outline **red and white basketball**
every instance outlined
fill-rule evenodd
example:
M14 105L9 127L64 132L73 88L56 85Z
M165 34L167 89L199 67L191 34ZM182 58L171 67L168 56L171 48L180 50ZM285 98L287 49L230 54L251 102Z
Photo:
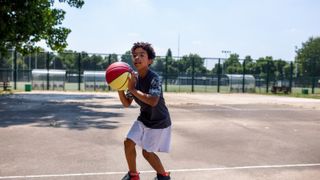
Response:
M128 87L128 77L132 76L131 75L132 69L127 63L123 62L115 62L108 66L108 67L106 70L106 75L105 73L106 81L110 87L114 90L126 90Z

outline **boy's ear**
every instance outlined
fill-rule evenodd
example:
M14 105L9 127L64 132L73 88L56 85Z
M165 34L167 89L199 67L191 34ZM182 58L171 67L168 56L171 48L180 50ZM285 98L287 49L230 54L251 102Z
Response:
M149 59L149 67L152 63L153 65L153 59Z

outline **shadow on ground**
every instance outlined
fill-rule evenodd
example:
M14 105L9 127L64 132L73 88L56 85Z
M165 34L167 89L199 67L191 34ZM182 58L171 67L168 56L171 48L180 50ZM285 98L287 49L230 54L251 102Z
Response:
M90 128L107 129L113 129L119 127L116 125L120 122L114 120L114 117L119 117L123 116L123 113L116 112L115 110L123 107L120 105L105 105L109 103L91 103L98 99L112 100L113 98L106 95L101 95L57 94L18 94L16 95L4 95L0 96L0 128L2 128L19 125L25 125L29 124L38 127L45 127L66 128L80 130L85 130Z

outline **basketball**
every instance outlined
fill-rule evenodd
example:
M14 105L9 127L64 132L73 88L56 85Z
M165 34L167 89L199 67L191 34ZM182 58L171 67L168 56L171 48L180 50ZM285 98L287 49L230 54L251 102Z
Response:
M115 62L108 66L107 70L106 68L106 73L105 75L106 81L110 87L114 90L126 90L128 87L128 77L132 76L131 75L132 69L127 63L121 62Z

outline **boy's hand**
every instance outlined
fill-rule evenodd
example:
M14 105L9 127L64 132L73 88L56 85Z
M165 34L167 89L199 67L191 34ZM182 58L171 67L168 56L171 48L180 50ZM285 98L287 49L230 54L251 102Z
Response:
M130 92L134 90L135 90L136 80L137 77L136 76L135 72L131 72L131 76L128 76L128 89Z

